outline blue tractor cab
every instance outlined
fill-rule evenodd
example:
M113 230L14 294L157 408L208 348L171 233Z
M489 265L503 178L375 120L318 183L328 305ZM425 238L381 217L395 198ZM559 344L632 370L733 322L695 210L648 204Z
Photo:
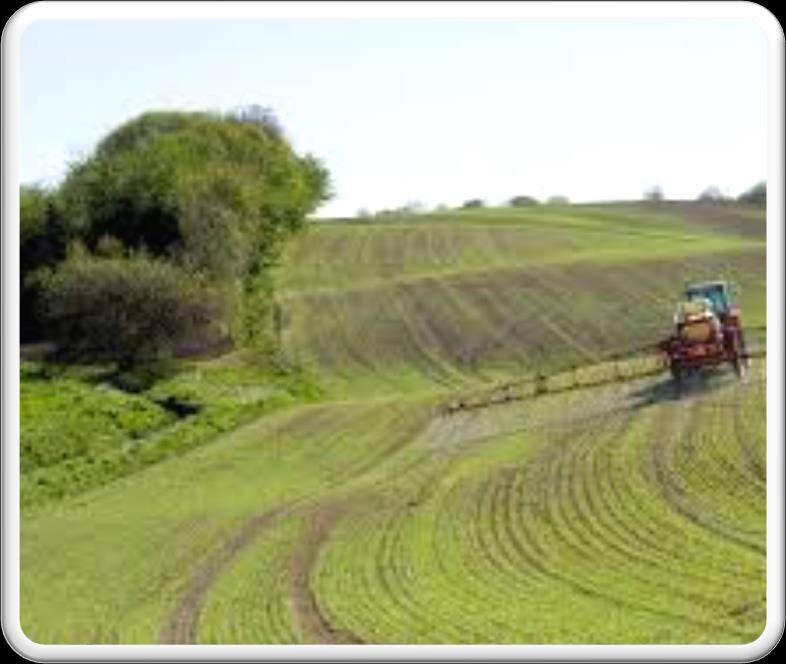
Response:
M709 302L714 314L719 317L724 317L730 312L731 306L729 295L729 291L727 283L723 281L712 281L693 284L689 285L685 290L686 299L690 301L695 300L705 299Z

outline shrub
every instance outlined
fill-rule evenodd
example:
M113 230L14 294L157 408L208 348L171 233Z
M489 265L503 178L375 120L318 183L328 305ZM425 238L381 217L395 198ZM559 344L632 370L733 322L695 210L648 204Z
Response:
M725 202L727 198L717 186L710 186L700 193L697 199L699 202L711 204L720 204Z
M530 196L523 195L519 195L514 197L509 200L509 205L513 207L523 207L534 206L539 204L537 200Z
M219 314L216 297L198 283L196 277L169 263L143 255L120 258L96 257L75 249L72 255L44 280L44 299L47 315L51 321L54 340L69 359L115 362L120 370L127 370L140 363L169 355L181 344L220 333L215 324Z
M471 199L466 201L462 204L462 208L468 209L475 208L481 208L485 207L485 202L481 199Z
M760 182L739 196L738 200L743 203L762 207L766 207L766 182Z
M20 277L21 285L20 328L22 341L37 341L44 338L44 322L40 315L40 288L38 282L38 271L55 265L65 257L67 237L65 227L58 213L51 193L38 187L22 187L20 191Z

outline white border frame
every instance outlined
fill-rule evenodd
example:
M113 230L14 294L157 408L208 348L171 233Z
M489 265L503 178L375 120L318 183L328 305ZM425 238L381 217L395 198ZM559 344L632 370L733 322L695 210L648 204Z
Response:
M749 661L761 658L778 644L784 630L784 289L784 33L780 24L770 11L752 2L297 2L57 2L42 1L24 6L9 19L2 32L2 216L3 276L2 347L3 440L2 451L2 630L9 644L22 656L37 661L248 661L255 660L396 661L412 659L420 661L664 661ZM19 606L19 224L19 70L21 34L28 25L42 19L104 19L359 18L447 18L451 17L648 18L733 18L753 21L765 34L768 42L768 86L767 319L769 331L767 340L767 619L764 631L757 640L745 645L569 645L377 646L157 645L41 645L30 640L21 630Z

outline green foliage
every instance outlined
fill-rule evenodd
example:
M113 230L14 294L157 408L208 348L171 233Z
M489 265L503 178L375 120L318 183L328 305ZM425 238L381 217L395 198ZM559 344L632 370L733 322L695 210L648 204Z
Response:
M720 204L726 202L728 199L717 186L710 186L701 192L697 198L698 201L709 204Z
M62 218L56 208L54 197L49 191L36 187L24 187L20 191L20 277L21 285L20 330L23 341L40 340L43 336L43 322L40 299L39 271L53 266L65 257L67 234Z
M234 429L266 412L297 402L308 402L321 397L320 387L300 369L272 372L269 367L236 356L178 367L149 365L115 376L114 383L125 388L138 386L143 390L138 394L128 394L100 381L107 372L28 363L21 366L22 504L25 509L84 493L210 441L220 434ZM179 419L166 407L174 403L188 406L190 415ZM151 386L149 373L152 369L158 381Z
M530 196L524 195L519 195L510 199L509 204L512 207L529 207L538 205L539 203L536 199Z
M247 311L260 303L257 281L263 273L276 263L284 241L302 228L307 215L330 196L329 175L322 163L311 155L297 156L271 114L264 109L252 109L231 114L162 112L144 114L113 131L98 146L94 154L71 170L58 193L70 224L90 250L97 250L104 236L114 237L128 250L144 249L154 255L173 260L192 271L204 273L222 288L234 334L245 338L270 332L256 326ZM245 295L254 291L253 303L242 300Z
M481 208L485 207L485 202L481 199L476 198L474 199L470 199L464 202L461 207L467 209L477 208Z
M750 189L739 196L738 200L743 203L759 207L766 207L766 182L759 182Z
M20 387L21 449L21 470L23 474L79 458L88 463L109 451L121 448L123 444L139 439L172 422L174 416L148 400L123 393L105 386L96 386L68 377L48 377L33 365L23 365Z
M214 296L189 273L167 262L140 254L126 258L95 257L76 251L45 279L44 297L55 340L67 357L76 359L105 360L116 362L120 368L128 368L140 362L152 360L172 352L182 343L207 338L216 333L214 326L219 308Z
M275 260L281 241L302 227L304 217L329 196L328 174L320 162L310 155L298 157L280 133L264 123L208 113L146 113L115 130L99 144L94 155L72 169L61 188L64 209L71 223L80 231L91 249L104 234L116 237L128 248L146 247L152 254L175 256L219 276L239 276Z

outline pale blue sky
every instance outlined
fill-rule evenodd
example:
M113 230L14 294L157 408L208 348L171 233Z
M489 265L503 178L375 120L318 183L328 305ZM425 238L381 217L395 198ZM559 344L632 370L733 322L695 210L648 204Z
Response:
M322 157L333 175L336 197L321 214L353 214L359 207L377 209L417 200L428 205L458 203L475 196L498 204L519 193L543 198L559 193L577 201L634 198L658 183L669 198L692 198L710 184L735 195L766 176L766 36L756 24L744 20L710 19L501 19L164 21L51 20L35 22L24 31L21 44L21 180L56 184L69 162L88 153L100 138L123 121L150 109L228 110L238 105L256 103L272 107L298 149Z

